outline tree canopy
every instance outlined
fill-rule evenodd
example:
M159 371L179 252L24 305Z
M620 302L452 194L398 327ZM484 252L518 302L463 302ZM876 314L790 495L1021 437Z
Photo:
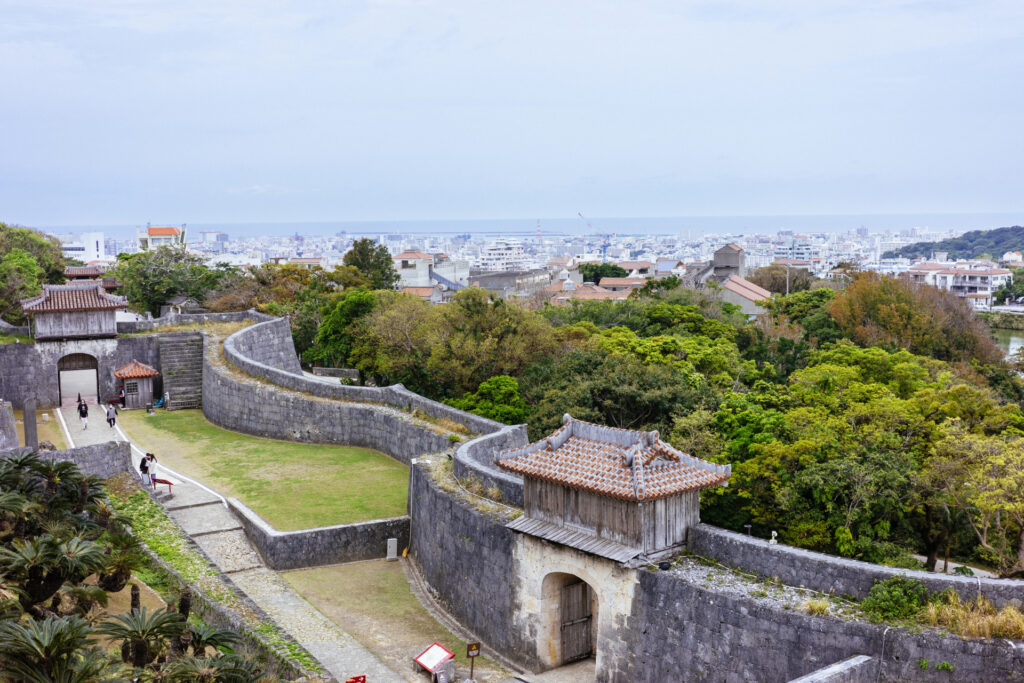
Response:
M579 265L578 269L585 282L592 282L596 284L600 284L600 280L606 277L624 277L628 276L628 272L620 266L610 263L595 264L587 263Z
M937 241L916 243L883 253L883 258L931 258L936 251L947 252L949 259L975 259L987 255L991 258L998 259L1008 251L1024 251L1024 226L1014 226L988 230L969 231L958 237Z
M343 258L344 265L355 267L364 278L368 279L371 289L393 289L398 285L399 277L390 254L384 245L378 244L369 238L361 238L354 241L353 245Z
M236 268L222 264L212 268L206 266L203 257L189 253L183 246L162 246L155 249L132 254L119 254L117 263L111 272L122 284L121 294L127 297L130 303L140 311L148 311L156 315L160 313L160 307L177 295L186 295L201 301L226 278L237 272Z

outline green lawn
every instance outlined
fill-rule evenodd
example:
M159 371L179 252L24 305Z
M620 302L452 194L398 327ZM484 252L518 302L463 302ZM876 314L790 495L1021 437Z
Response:
M199 410L159 411L151 416L140 410L121 412L119 420L124 430L140 447L157 455L159 461L178 471L202 481L225 495L238 498L279 530L292 530L405 515L408 489L408 467L379 452L364 448L295 443L261 438L230 432L210 424Z
M456 653L457 678L468 677L469 669L465 641L455 636L431 616L413 593L400 563L379 560L284 572L280 575L312 604L396 671L408 671L413 658L435 640ZM481 683L506 680L511 674L486 657L478 657L476 664L475 679Z

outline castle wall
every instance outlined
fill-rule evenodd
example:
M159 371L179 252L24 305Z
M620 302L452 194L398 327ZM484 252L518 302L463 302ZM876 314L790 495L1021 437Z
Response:
M132 471L130 444L126 442L109 442L71 449L52 451L38 451L37 454L40 458L57 462L74 462L83 474L96 476L105 479L125 471ZM0 458L7 458L19 454L31 453L33 449L29 447L21 447L0 452Z
M552 653L543 651L551 637L544 633L543 598L537 583L550 572L571 573L587 581L598 593L597 680L602 681L789 681L855 655L867 654L880 662L880 681L1024 681L1024 644L1000 640L967 640L930 631L916 633L880 624L810 616L767 599L744 597L689 582L671 571L610 569L603 560L535 539L519 538L498 520L441 490L421 463L410 468L411 552L425 579L448 610L489 647L535 671L548 667ZM934 668L941 662L949 662L954 673ZM812 564L797 585L816 571Z
M8 402L0 399L0 450L18 448L19 442L16 426L16 422L13 413L13 406Z
M461 445L456 452L453 465L454 475L460 479L474 477L481 481L485 489L498 488L504 502L520 507L523 505L523 479L521 475L501 470L495 463L500 453L505 450L526 446L529 442L525 425L505 426L499 430Z
M905 576L922 581L931 592L940 592L947 588L953 588L965 602L982 595L998 607L1009 605L1021 606L1024 595L1024 581L1018 580L984 578L915 571L883 566L825 554L780 544L771 544L765 540L725 530L705 524L699 524L690 531L689 548L692 552L715 559L729 566L756 573L762 576L777 578L785 584L807 587L818 591L864 598L876 581L882 581L897 576Z
M409 520L408 516L293 531L280 531L274 528L253 511L236 499L228 498L228 505L241 522L247 536L260 553L267 565L274 570L282 570L385 558L388 538L397 538L399 553L409 545Z

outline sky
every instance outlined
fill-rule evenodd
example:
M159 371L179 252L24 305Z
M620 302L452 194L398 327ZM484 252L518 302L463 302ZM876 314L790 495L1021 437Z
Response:
M0 0L0 221L29 225L501 218L529 217L731 215L989 212L1024 210L1021 165L1024 154L1024 2L1017 0L744 0L713 2L634 0L478 0L266 1Z

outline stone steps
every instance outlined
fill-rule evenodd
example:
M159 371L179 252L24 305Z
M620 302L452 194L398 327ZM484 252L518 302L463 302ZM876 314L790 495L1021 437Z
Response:
M183 337L177 337L160 340L160 353L165 393L169 398L166 408L170 410L202 407L202 397L203 342L201 335L191 335Z

